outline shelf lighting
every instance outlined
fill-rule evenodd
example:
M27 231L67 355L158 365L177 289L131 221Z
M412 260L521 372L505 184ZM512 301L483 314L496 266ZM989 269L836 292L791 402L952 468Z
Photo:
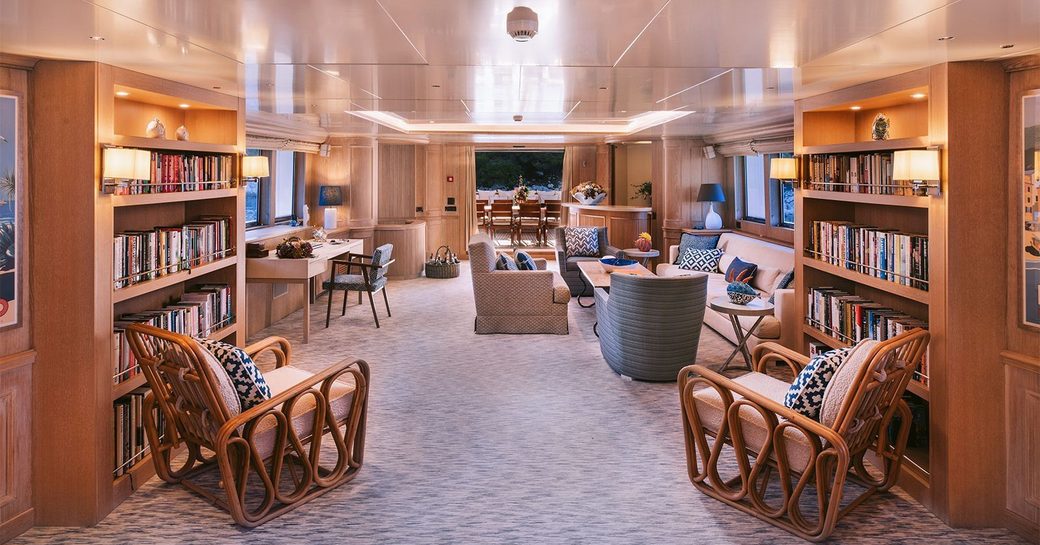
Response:
M861 110L862 108L861 106L855 105L857 106L852 106L851 105L850 110L857 111Z
M242 178L255 179L269 177L269 165L268 158L264 156L246 156L242 158Z
M922 93L918 92L920 93L915 93L909 96L912 98L917 100L922 99L926 97L925 93Z
M149 180L151 173L151 154L145 150L126 148L113 148L104 148L103 154L102 187L104 192L109 193L113 192L115 187L131 180Z
M126 97L130 95L129 91L124 91L120 90L122 91L117 91L116 90L115 95L119 97Z
M939 151L935 149L926 149L922 150L905 150L895 151L893 155L893 180L910 182L915 195L927 195L930 189L935 189L937 196L941 191L939 182L940 178Z
M190 107L190 105L186 103L181 103L180 105L179 103L179 108L186 109Z

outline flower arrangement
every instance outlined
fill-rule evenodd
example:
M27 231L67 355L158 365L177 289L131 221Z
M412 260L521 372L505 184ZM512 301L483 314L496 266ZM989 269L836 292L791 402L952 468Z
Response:
M289 237L277 246L276 250L276 254L279 258L286 259L299 259L313 257L313 248L311 244L302 240L298 237Z
M606 192L603 187L593 181L587 181L577 186L572 189L572 196L582 204L593 205L600 203L606 197Z
M650 234L646 232L640 233L635 241L635 246L639 251L643 252L647 252L651 250L652 246L652 238Z
M515 187L513 195L513 203L519 204L526 201L529 193L529 189L524 180L522 176L520 176L518 181L518 185Z

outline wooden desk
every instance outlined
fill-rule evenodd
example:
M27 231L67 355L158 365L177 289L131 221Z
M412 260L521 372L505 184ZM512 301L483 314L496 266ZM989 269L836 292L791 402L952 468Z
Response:
M309 306L313 301L315 293L313 279L327 271L329 261L349 252L362 253L364 242L360 239L339 239L341 244L326 242L314 249L314 257L303 259L281 259L277 257L273 248L266 258L246 258L246 283L304 284L306 293L303 312L303 343L309 343L310 319ZM316 241L310 241L313 245Z

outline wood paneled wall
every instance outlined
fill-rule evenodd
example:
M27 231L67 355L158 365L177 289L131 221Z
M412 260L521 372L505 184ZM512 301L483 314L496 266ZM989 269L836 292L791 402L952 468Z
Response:
M378 181L380 188L378 195L378 215L379 221L411 219L416 217L416 194L417 188L416 179L422 174L417 171L416 146L404 144L379 144Z
M30 182L28 164L29 137L27 119L29 92L29 71L20 69L0 68L0 93L19 97L19 132L18 169L15 175L19 185L17 199L23 236L18 243L18 258L21 276L18 296L21 315L20 327L0 331L0 544L32 527L34 514L32 504L31 481L32 472L31 451L33 367L36 357L32 341L32 293L29 287L33 268L32 253L25 250L31 243L33 233L29 230L31 209L27 206Z
M690 228L703 223L707 205L696 201L700 186L704 183L723 183L727 190L727 203L716 203L716 210L725 218L731 217L732 188L725 184L725 159L720 156L713 159L705 158L702 150L705 142L695 139L665 139L652 143L651 158L653 189L653 205L656 215L655 240L661 240L654 246L665 252L669 244L677 244L683 228Z

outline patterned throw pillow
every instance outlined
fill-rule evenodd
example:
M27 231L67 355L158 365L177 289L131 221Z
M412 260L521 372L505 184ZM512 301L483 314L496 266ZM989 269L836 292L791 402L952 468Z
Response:
M513 259L506 255L500 254L496 261L496 270L519 270L519 269L516 263Z
M758 268L756 264L745 262L736 257L729 266L725 275L726 282L741 282L750 283Z
M594 227L568 227L564 229L566 253L567 257L597 257L600 255L599 250L599 238L598 229Z
M689 249L708 250L717 248L718 243L720 239L720 235L697 235L689 233L683 233L681 236L675 262L674 264L678 264L679 260L685 253Z
M774 304L775 300L776 290L785 289L789 288L793 282L794 276L794 272L790 271L779 281L774 289L773 293L769 299L769 303Z
M222 365L226 371L238 395L242 411L245 411L271 398L272 394L270 389L259 369L251 358L241 348L225 343L208 339L196 338L200 346L211 353Z
M814 420L818 420L827 387L834 375L845 361L852 349L848 348L836 349L812 358L806 366L795 379L784 399L784 405Z
M515 254L515 260L518 270L537 270L537 267L532 257L527 252L521 251L517 251Z
M679 258L678 267L681 269L705 272L714 272L718 266L718 263L724 252L719 249L702 250L696 249L689 249Z

